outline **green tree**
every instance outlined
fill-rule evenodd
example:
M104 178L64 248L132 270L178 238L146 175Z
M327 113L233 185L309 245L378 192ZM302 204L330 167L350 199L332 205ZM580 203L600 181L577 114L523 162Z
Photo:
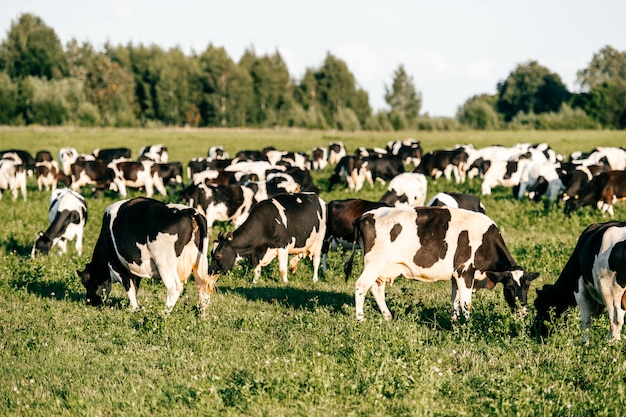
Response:
M602 86L616 80L626 80L626 52L619 51L607 45L597 53L595 53L588 67L577 72L577 82L580 84L584 91L588 91L597 86Z
M540 65L535 61L531 61L525 64L521 64L503 81L498 83L496 107L499 113L503 115L505 121L509 122L519 113L531 113L540 114L546 112L557 112L563 103L568 99L570 94L558 75L550 72L547 68Z
M250 75L242 68L235 64L227 54L224 48L216 48L211 43L199 57L201 72L201 79L203 96L200 103L200 113L204 124L210 126L242 126L246 125L248 106L253 97L252 81Z
M60 78L66 74L66 65L64 52L61 43L54 30L46 25L41 18L29 13L25 13L19 16L17 22L12 22L5 41L0 44L0 70L6 71L12 79L20 79L30 76L38 77L47 79Z
M18 85L12 81L10 77L6 72L2 71L0 74L0 125L7 125L16 123L18 115Z
M385 94L384 98L390 109L390 118L396 130L412 126L414 126L422 106L422 94L415 89L413 78L408 75L402 63L394 72L393 80L391 86L385 85Z
M488 130L499 129L501 122L500 117L495 108L495 97L490 95L483 94L471 97L459 108L456 117L460 123L473 129L484 130Z

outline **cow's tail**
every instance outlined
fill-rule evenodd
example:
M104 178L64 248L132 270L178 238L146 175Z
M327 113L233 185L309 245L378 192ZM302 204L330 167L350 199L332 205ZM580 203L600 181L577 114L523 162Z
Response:
M360 242L361 236L359 231L360 229L360 218L358 218L353 221L354 232L354 236L351 254L345 262L344 265L345 280L347 282L351 275L352 271L353 260L358 246L360 246Z

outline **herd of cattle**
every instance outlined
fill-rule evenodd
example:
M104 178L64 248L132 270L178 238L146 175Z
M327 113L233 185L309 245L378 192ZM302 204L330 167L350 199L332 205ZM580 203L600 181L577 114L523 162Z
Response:
M39 191L51 190L48 230L39 234L31 254L47 253L55 246L65 254L67 241L76 239L75 249L80 256L87 208L81 189L89 185L96 197L110 189L125 199L127 187L144 189L146 197L118 201L107 208L91 260L79 274L86 289L88 304L102 304L114 282L122 282L133 308L137 307L136 295L141 278L161 278L167 290L167 308L173 308L190 274L194 275L202 313L206 308L218 277L244 258L252 264L256 283L262 268L277 257L283 282L305 256L313 261L313 282L317 281L320 265L325 272L327 252L334 245L353 243L352 252L345 264L346 280L350 276L356 248L363 250L364 268L355 285L356 318L364 320L364 297L370 290L385 320L392 317L385 301L385 285L399 276L427 282L451 280L453 318L469 318L472 292L502 283L505 299L512 311L525 308L529 286L539 273L525 271L512 257L495 223L487 216L478 196L451 192L439 193L426 203L427 178L461 182L474 177L482 178L481 195L488 195L495 186L511 187L516 198L547 199L553 202L565 201L565 214L590 204L614 217L613 203L626 197L626 150L619 148L597 148L588 153L576 152L566 161L546 144L519 144L509 147L493 146L477 149L470 145L459 145L453 149L423 152L420 142L407 139L388 143L386 148L359 148L349 155L341 142L313 149L309 154L268 149L240 151L231 159L222 146L211 147L206 156L188 161L186 174L191 183L184 187L182 162L168 162L168 150L163 144L143 147L134 161L129 148L97 149L90 154L80 154L73 148L62 148L56 161L49 152L39 151L34 158L24 150L0 151L0 193L9 188L15 201L20 190L25 201L27 176L36 176ZM590 327L590 315L605 306L609 313L612 339L620 339L626 305L626 223L615 221L591 225L583 234L557 282L538 291L534 331L546 336L549 321L571 306L579 305L585 333ZM342 184L355 191L375 181L388 183L387 191L378 202L358 199L323 201L310 172L334 166L327 190ZM226 235L220 233L209 256L209 237L214 221L230 221L236 228ZM178 196L178 204L167 204L151 198L156 190L165 197L170 186Z

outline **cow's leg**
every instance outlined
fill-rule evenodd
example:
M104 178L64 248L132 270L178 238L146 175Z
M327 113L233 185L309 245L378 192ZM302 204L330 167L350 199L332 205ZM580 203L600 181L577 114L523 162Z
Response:
M288 256L288 250L289 249L285 248L278 249L278 254L279 272L282 279L284 283L288 283L288 269L287 271L289 261ZM296 264L298 259L298 256L300 255L296 255Z
M371 292L385 320L389 321L392 320L392 315L388 308L386 304L385 297L385 281L377 280L371 287Z
M459 278L452 277L452 298L453 306L452 319L456 321L459 317L459 312L462 312L465 319L469 320L470 316L471 304L472 288L467 288L464 277L457 277Z
M312 281L316 283L319 279L319 268L321 261L321 255L320 250L315 250L313 256L312 255L313 271L313 276Z
M146 181L144 181L144 187L146 191L146 195L149 199L150 198L153 196L154 192L154 187L153 183L151 179L146 179Z
M601 280L601 287L609 318L610 326L610 331L608 335L608 340L613 341L619 341L621 338L621 330L623 326L625 312L621 304L624 291L619 285L613 284L614 280ZM607 281L607 284L602 284Z
M580 310L581 320L581 328L583 332L582 340L583 344L588 344L589 340L590 333L591 319L591 315L595 308L594 308L596 303L593 301L591 296L586 289L583 282L582 277L579 277L579 291L574 293L576 301L578 305Z
M67 252L67 240L63 237L57 241L57 245L61 254L66 254Z
M129 284L128 286L127 293L131 307L131 310L138 310L137 293L139 288L140 282L140 278L135 276L131 276L129 280Z
M356 317L358 321L365 321L364 310L364 304L365 296L367 292L377 280L378 276L377 272L370 270L366 267L355 284L355 303Z
M76 237L75 248L79 257L82 255L82 250L83 236L84 230L82 227L78 227L76 233Z

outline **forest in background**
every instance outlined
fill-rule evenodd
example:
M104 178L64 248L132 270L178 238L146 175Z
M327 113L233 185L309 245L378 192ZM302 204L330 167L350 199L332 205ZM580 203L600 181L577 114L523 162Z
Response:
M495 95L483 94L468 98L453 117L432 117L421 112L422 94L402 64L398 65L389 83L385 85L385 101L388 108L374 112L370 105L368 92L362 89L344 61L328 52L321 66L307 68L302 78L298 80L291 75L280 53L259 56L250 47L236 63L223 48L209 43L203 52L186 54L179 48L163 49L157 45L104 45L103 50L96 50L92 44L72 39L63 46L54 30L35 14L24 13L15 20L0 45L0 125L151 127L165 126L283 128L389 131L407 130L592 129L626 129L626 51L619 51L607 45L593 55L588 66L577 73L580 92L570 92L558 75L534 60L518 64L503 80L497 81Z

